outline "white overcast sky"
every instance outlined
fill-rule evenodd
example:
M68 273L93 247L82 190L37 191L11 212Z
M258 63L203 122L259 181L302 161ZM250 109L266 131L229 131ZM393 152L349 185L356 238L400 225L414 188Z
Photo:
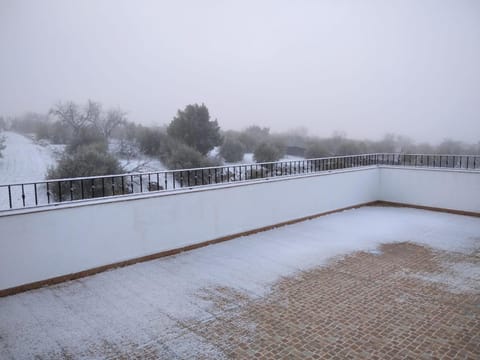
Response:
M28 111L46 112L55 103L61 100L84 102L89 98L102 102L106 107L119 106L128 112L130 120L146 124L167 124L179 109L190 103L205 103L224 129L239 129L255 123L279 132L305 126L313 135L330 136L334 130L345 131L349 137L376 139L389 132L407 135L415 139L436 142L448 137L471 142L480 141L480 0L429 0L371 1L363 0L181 1L79 1L38 1L0 0L0 115L12 115Z

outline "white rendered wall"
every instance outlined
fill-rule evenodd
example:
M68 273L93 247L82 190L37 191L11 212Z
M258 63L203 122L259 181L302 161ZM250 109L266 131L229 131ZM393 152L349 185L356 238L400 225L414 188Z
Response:
M380 179L379 200L402 203L413 205L433 207L447 209L480 213L480 171L473 171L441 169L389 167L380 167Z
M230 186L199 189L175 194L152 195L142 198L116 199L106 202L97 202L87 205L72 205L44 210L14 212L0 217L0 290L51 278L206 241L295 219L377 200L379 185L379 169L374 167L311 176L238 184Z

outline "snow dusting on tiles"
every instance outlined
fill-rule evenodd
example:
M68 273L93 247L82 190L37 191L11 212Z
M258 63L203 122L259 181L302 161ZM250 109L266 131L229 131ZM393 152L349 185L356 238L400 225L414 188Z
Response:
M411 242L446 251L470 254L480 247L480 218L469 217L403 208L366 207L339 213L206 247L174 256L121 268L78 280L0 299L0 358L30 359L38 355L45 358L68 357L78 358L107 357L128 353L133 348L154 358L185 358L197 350L209 358L222 358L222 351L194 332L186 325L188 321L206 321L218 315L218 309L205 294L225 289L241 294L249 299L262 299L277 281L329 263L356 251L378 252L379 244L398 242ZM430 280L465 289L467 283L478 280L478 268L473 265L460 265L453 268L449 276L430 276Z

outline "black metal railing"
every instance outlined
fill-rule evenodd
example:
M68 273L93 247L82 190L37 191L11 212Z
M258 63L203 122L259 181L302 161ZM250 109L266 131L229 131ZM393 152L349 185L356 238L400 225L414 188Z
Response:
M133 194L139 194L172 190L188 189L193 187L272 178L286 176L302 175L319 172L376 165L406 166L460 169L480 169L480 155L438 155L378 153L288 161L236 165L139 173L131 173L114 175L72 178L0 185L0 211L82 200Z

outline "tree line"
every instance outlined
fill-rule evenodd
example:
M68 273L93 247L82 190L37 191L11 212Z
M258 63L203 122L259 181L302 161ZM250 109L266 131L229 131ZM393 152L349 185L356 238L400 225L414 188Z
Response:
M33 134L38 141L45 140L54 144L65 144L65 149L56 166L48 170L48 179L115 174L125 172L117 158L134 157L140 153L159 159L170 169L181 169L220 165L225 162L230 163L242 162L246 153L252 153L254 161L259 162L277 161L286 155L293 155L306 158L388 152L454 154L480 154L480 143L470 144L448 139L435 146L427 143L417 143L407 137L391 134L386 135L379 141L351 139L345 133L337 132L331 136L322 138L311 136L303 128L283 133L271 133L269 128L253 125L241 130L222 130L217 120L212 120L207 107L203 104L191 104L179 110L167 126L145 126L129 121L125 112L119 108L104 109L101 103L90 100L82 105L70 101L55 104L47 114L28 113L20 117L9 119L0 118L0 130L7 129L26 134ZM109 145L114 140L118 145L114 152ZM0 155L5 146L0 135ZM217 153L212 154L212 149L218 149Z

